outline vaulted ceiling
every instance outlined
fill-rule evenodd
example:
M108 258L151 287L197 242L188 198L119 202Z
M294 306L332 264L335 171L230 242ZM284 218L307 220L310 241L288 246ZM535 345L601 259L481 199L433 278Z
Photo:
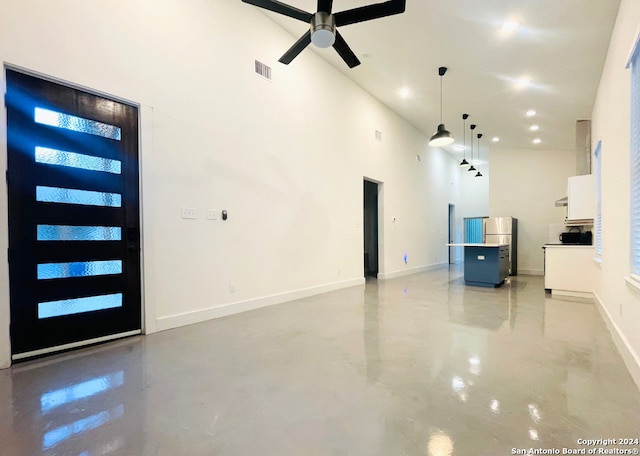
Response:
M577 120L589 119L620 0L407 0L406 13L342 27L340 32L362 64L351 70L332 48L320 49L312 45L302 52L316 52L343 73L429 137L435 131L440 115L440 84L437 67L445 66L449 69L444 78L444 122L457 141L446 149L454 155L463 155L453 147L462 144L462 113L471 115L467 122L466 141L469 145L469 123L477 123L476 133L483 133L482 147L575 149L575 124ZM292 44L309 29L306 23L270 12L264 13L292 34ZM376 0L334 0L334 12L374 3ZM285 0L291 5L310 12L317 10L317 0ZM517 28L508 31L502 27L507 20L517 23ZM536 116L529 117L524 113L534 109ZM530 130L533 125L539 126L537 131ZM295 60L289 65L302 64Z

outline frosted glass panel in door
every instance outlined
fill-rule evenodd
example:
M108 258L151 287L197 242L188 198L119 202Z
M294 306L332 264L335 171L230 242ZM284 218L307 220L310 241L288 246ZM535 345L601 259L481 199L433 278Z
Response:
M121 227L89 226L71 226L49 225L37 225L37 241L94 241L117 240L121 240Z

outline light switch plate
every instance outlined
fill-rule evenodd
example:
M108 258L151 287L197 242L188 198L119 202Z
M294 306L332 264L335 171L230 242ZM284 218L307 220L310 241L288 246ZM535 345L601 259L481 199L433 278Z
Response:
M197 212L196 208L186 207L182 207L181 210L181 218L184 219L197 219Z

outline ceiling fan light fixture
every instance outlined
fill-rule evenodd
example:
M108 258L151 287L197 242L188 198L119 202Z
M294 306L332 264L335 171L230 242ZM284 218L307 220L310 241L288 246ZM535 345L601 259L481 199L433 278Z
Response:
M338 27L340 27L404 13L406 5L406 0L388 0L383 2L361 6L333 13L333 0L317 0L317 12L313 13L305 11L277 0L242 0L242 2L307 23L310 27L277 61L288 66L308 45L313 44L320 48L328 48L332 46L349 68L354 68L362 63L358 58L339 32Z
M429 143L430 146L438 147L448 145L454 142L454 138L452 134L446 129L444 124L439 124L436 132L431 137Z
M334 16L325 12L319 11L313 15L310 26L312 43L317 47L322 48L332 47L335 42L335 20Z

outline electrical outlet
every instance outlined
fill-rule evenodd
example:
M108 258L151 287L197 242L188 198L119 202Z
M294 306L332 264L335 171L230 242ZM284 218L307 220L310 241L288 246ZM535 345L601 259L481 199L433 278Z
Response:
M230 283L229 286L230 293L235 293L236 291L236 284L234 283Z
M206 212L206 218L209 220L218 220L218 213L217 209L207 209Z
M197 212L196 208L185 207L181 207L181 218L184 219L197 219Z

